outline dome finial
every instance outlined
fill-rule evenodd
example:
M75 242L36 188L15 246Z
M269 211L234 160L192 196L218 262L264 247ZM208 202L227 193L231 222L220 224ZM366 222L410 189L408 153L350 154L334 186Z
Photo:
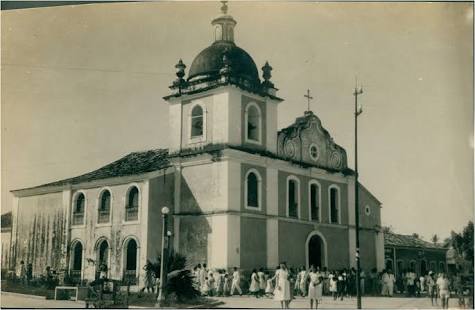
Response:
M227 2L229 1L225 0L224 0L219 2L223 3L222 4L221 8L221 12L225 15L227 14L228 9Z
M231 15L227 15L228 9L227 0L220 1L222 4L221 9L222 15L216 18L211 22L214 27L214 33L215 41L221 41L234 42L234 27L236 24L236 22Z

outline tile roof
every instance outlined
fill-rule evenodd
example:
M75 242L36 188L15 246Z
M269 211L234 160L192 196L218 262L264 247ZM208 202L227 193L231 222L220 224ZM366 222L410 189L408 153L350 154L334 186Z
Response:
M389 232L390 233L384 233L384 242L385 246L395 246L410 247L423 248L442 249L446 249L442 245L438 245L420 239L412 235L405 235L397 234Z
M116 177L126 176L140 174L159 170L170 166L168 159L168 149L156 149L140 152L133 152L109 164L91 172L78 176L37 186L32 188L69 185Z
M1 229L4 230L10 230L12 225L12 211L5 213L1 215Z

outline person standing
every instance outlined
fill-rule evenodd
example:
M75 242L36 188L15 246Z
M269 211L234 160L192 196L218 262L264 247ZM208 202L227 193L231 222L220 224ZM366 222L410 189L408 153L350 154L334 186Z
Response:
M233 295L235 290L237 290L240 296L241 295L242 297L242 291L240 287L240 273L237 267L234 267L234 272L233 272L231 289L230 294Z
M33 268L32 263L28 263L26 270L26 276L27 284L29 285L33 277Z
M431 303L433 307L434 306L434 302L435 300L435 305L438 305L437 300L437 290L435 276L433 272L431 271L429 271L429 276L427 279L428 295L431 299Z
M388 296L389 294L389 276L386 270L383 270L382 273L381 278L382 284L382 288L381 295L384 296Z
M310 272L308 273L308 277L310 282L308 288L308 297L310 301L310 309L314 308L313 307L313 303L315 303L315 309L317 309L319 300L322 298L322 290L323 282L322 284L323 278L318 274L320 273L315 272L315 270L312 265L310 268Z
M365 293L365 277L366 277L365 273L363 269L361 269L360 276L360 289L361 295L364 295Z
M21 259L19 268L17 272L17 275L19 279L21 284L26 284L26 269L25 264L23 260L22 261Z
M300 293L302 297L305 297L307 293L307 289L308 285L307 285L309 273L307 271L303 265L302 268L300 272L299 283ZM312 269L312 266L311 267Z
M387 285L388 287L388 291L389 297L392 297L394 292L394 285L396 280L395 279L394 272L393 274L392 270L389 270L388 275L388 281Z
M223 278L223 275L222 270L218 270L218 273L216 279L216 296L223 296L224 276Z
M444 309L448 309L449 297L450 297L449 286L449 282L447 278L444 273L441 273L436 283L438 288L439 294L440 300L441 298L442 308Z
M251 276L251 283L249 288L249 292L257 298L259 297L260 286L259 285L259 280L256 269L253 269Z
M268 273L267 271L266 274L266 283L265 294L268 298L269 297L273 294L274 290L273 282L275 278L273 277L271 278Z
M223 290L223 296L229 296L230 294L229 277L228 272L224 273L224 277Z
M338 281L337 276L337 272L330 272L329 277L329 291L335 301L337 298L337 288L338 290L337 283Z
M289 308L289 304L291 299L290 285L289 278L289 271L285 263L281 263L280 268L276 272L276 287L274 291L274 299L280 301L281 308Z
M257 273L259 284L259 295L263 296L265 295L266 283L266 279L264 271L265 270L261 267Z

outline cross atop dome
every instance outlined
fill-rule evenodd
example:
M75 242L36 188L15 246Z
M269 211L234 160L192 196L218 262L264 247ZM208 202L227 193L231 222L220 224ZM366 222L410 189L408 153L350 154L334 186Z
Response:
M221 8L222 15L216 18L212 22L213 27L214 25L214 30L215 42L223 41L230 42L234 42L234 28L237 23L231 15L227 15L228 9L227 1L223 0Z
M221 12L225 15L227 14L228 9L227 2L229 1L225 0L224 1L220 1L222 4L221 8Z

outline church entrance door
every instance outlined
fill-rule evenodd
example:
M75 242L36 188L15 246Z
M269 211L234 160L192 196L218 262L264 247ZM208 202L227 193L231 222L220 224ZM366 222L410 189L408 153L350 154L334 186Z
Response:
M320 267L320 269L325 266L324 265L324 246L322 238L318 235L313 235L308 242L308 266Z

